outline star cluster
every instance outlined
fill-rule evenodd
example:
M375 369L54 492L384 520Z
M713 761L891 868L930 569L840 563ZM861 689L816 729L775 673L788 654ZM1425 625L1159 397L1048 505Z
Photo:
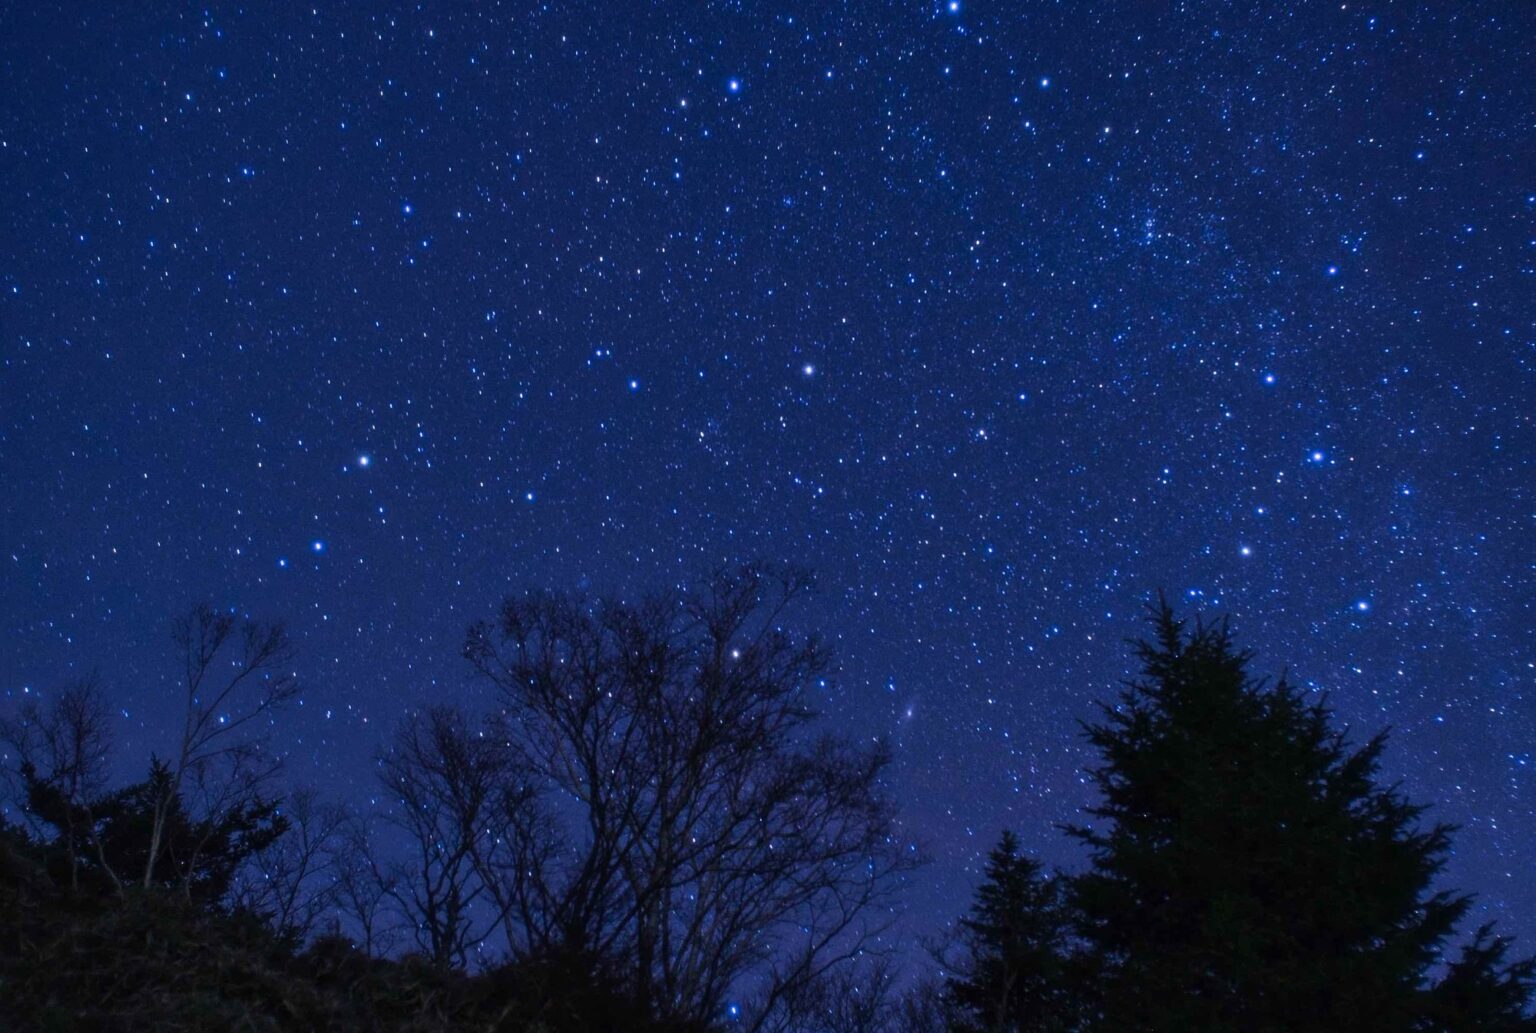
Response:
M290 621L307 691L275 731L295 773L362 804L373 794L372 753L405 706L430 697L486 702L457 657L464 626L525 585L623 592L686 581L737 558L795 559L817 570L823 590L803 620L828 632L841 662L822 703L851 732L892 739L903 823L937 858L910 898L925 928L963 910L982 855L1005 825L1053 864L1074 861L1056 828L1089 801L1077 723L1126 676L1143 601L1163 588L1188 612L1229 613L1265 671L1287 667L1362 734L1393 725L1387 773L1461 829L1448 877L1528 943L1536 939L1536 508L1536 13L1521 4L1323 5L964 4L617 4L599 17L586 5L419 5L389 16L363 5L45 6L12 12L0 43L0 160L7 204L0 279L1 689L14 698L98 667L112 686L124 752L147 752L167 735L168 617L199 598Z

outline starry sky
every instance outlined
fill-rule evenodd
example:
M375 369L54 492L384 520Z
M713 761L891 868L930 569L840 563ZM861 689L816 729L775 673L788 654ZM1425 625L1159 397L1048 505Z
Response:
M415 5L9 5L0 39L0 562L0 691L13 699L98 667L110 686L121 750L136 763L166 739L173 660L166 622L198 599L290 622L306 691L275 731L293 775L366 807L375 789L371 756L406 706L433 699L489 704L458 655L466 624L525 586L623 593L684 583L737 558L793 559L818 571L821 589L800 620L827 633L840 665L820 704L850 733L890 738L903 825L936 859L908 895L918 928L935 928L965 909L983 855L1006 825L1048 863L1072 865L1076 850L1054 828L1089 802L1077 723L1126 676L1144 601L1162 587L1188 612L1230 613L1261 668L1319 688L1360 735L1394 726L1386 774L1461 829L1447 876L1533 949L1536 934L1536 7L1522 3L943 3Z

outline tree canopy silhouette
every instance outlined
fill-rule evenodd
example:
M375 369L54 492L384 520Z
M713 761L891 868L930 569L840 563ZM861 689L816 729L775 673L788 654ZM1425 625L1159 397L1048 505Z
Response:
M464 652L498 690L504 711L495 733L510 743L518 775L497 803L505 834L478 840L478 871L507 922L509 940L526 950L560 949L610 959L631 987L641 1012L702 1025L720 1020L730 999L748 1027L769 1022L805 984L860 953L891 922L892 894L920 858L895 835L892 806L879 785L891 755L883 743L860 745L819 728L814 694L829 661L817 638L792 634L783 622L811 585L801 572L750 565L718 574L689 593L661 593L632 603L544 594L508 600L496 622L472 629Z
M179 738L140 782L112 785L108 711L94 677L22 702L0 728L11 808L26 824L0 824L0 1023L43 1029L308 1029L854 1033L1099 1033L1103 1031L1530 1031L1536 961L1512 959L1511 943L1486 925L1455 946L1470 898L1437 885L1453 834L1379 777L1384 734L1352 746L1320 696L1254 677L1225 624L1183 623L1163 602L1137 652L1143 670L1084 730L1099 756L1092 821L1067 829L1089 852L1081 871L1048 874L1005 832L941 972L911 981L890 963L897 890L922 858L896 834L893 806L880 785L889 751L823 731L814 706L829 662L817 639L788 630L788 613L809 586L800 574L748 565L688 590L617 602L559 593L519 596L469 633L464 652L497 694L486 714L439 701L408 713L378 758L379 781L393 805L373 824L300 788L280 795L261 731L296 685L279 625L237 622L202 606L177 623Z
M81 804L73 804L63 790L25 765L22 774L27 786L27 811L46 827L45 837L56 847L49 855L70 870L72 879L84 877L104 888L121 885L117 872L147 873L147 887L177 891L196 906L213 907L225 902L240 867L282 837L289 827L276 802L251 797L204 816L190 813L181 793L172 788L173 773L165 763L153 759L147 778Z
M1070 970L1071 916L1067 906L1065 879L1044 873L1038 862L1021 853L1017 836L1006 831L990 854L971 914L961 920L962 952L946 990L955 1013L952 1025L956 1033L1014 1033L1018 1031L1065 1031L1078 1027L1081 994Z
M1504 941L1484 938L1451 970L1463 994L1431 978L1471 898L1435 886L1450 846L1451 827L1423 821L1424 809L1378 779L1385 732L1354 748L1333 724L1327 704L1282 678L1272 684L1249 675L1251 653L1235 646L1226 623L1187 625L1162 601L1152 615L1154 636L1136 647L1143 671L1085 731L1102 762L1090 772L1100 795L1091 823L1070 831L1092 851L1089 869L1070 880L1076 921L1097 977L1096 1026L1103 1029L1406 1030L1421 1028L1493 1028L1495 1022L1518 1022L1529 995L1527 968L1503 966ZM1483 1011L1451 1020L1452 999Z

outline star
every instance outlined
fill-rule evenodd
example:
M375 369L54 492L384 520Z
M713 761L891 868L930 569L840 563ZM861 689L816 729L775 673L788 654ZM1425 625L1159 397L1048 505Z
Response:
M165 622L195 597L288 622L303 645L295 665L330 695L273 725L274 743L342 805L366 806L378 739L355 706L393 722L430 691L474 711L489 700L460 677L464 627L523 589L631 599L743 560L801 563L821 579L807 623L835 644L839 675L811 692L832 725L861 738L903 729L911 741L889 777L893 796L924 795L901 816L942 855L910 896L915 932L942 929L963 915L988 836L1018 826L1048 868L1074 860L1050 826L1091 802L1077 722L1113 693L1144 603L1164 585L1184 618L1230 619L1261 673L1296 669L1363 735L1392 722L1434 732L1394 741L1388 762L1477 836L1458 840L1457 878L1516 926L1520 954L1536 951L1536 880L1509 877L1536 864L1536 773L1497 760L1536 740L1536 712L1518 699L1531 675L1528 563L1529 308L1536 194L1510 113L1529 109L1528 39L1505 14L1467 32L1462 4L1405 4L1395 17L1290 4L1282 54L1262 10L1185 4L1179 23L1107 34L1097 5L935 1L917 11L854 3L749 17L632 18L610 4L614 31L589 32L483 5L445 5L396 25L344 4L302 30L136 9L132 38L176 44L112 50L116 20L76 4L82 29L15 50L0 66L11 168L4 300L5 575L0 597L0 690L99 662L121 670L122 693L159 676ZM175 735L169 717L134 701L134 743ZM1393 61L1436 74L1393 79L1391 104L1368 88ZM324 95L290 71L325 68ZM1031 794L1003 789L1024 765Z

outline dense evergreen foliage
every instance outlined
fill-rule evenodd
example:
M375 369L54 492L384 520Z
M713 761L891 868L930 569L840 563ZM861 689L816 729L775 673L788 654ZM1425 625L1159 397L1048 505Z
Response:
M1080 1023L1080 993L1070 951L1071 914L1067 906L1065 880L1043 874L1038 863L1020 853L1017 837L1007 831L990 855L971 915L962 920L964 955L957 973L948 983L949 998L957 1007L953 1025L957 1032L1004 1030L1071 1030Z
M486 625L471 632L470 658L507 691L505 712L490 720L438 706L407 719L379 763L384 786L399 798L394 858L356 817L302 793L279 794L257 740L206 734L209 685L231 714L262 713L291 682L269 662L287 651L276 625L245 628L202 608L177 625L188 668L188 732L176 760L152 759L144 780L114 788L103 773L109 743L97 685L82 681L3 725L16 822L0 825L0 1028L51 1030L772 1030L835 1033L998 1033L1022 1031L1528 1031L1536 970L1488 927L1465 934L1469 898L1436 885L1454 833L1378 778L1383 735L1352 747L1322 700L1288 683L1258 681L1224 625L1184 624L1163 604L1138 652L1143 672L1084 731L1099 757L1091 822L1066 830L1089 851L1080 872L1048 873L1005 832L938 978L907 978L867 949L890 913L870 884L890 843L888 804L873 790L885 754L785 732L811 720L796 687L823 665L814 647L750 622L768 599L772 616L801 586L751 569L716 584L707 605L590 608L553 596L508 603L499 645ZM600 812L589 839L559 832L557 813L539 806L549 787ZM600 788L580 774L560 784L535 751L563 735L559 754L612 773ZM846 917L808 952L778 929L815 930L830 912ZM236 674L227 684L213 677L227 648Z
M1354 749L1334 727L1327 706L1285 680L1266 684L1247 673L1251 654L1234 646L1226 624L1186 626L1164 603L1153 613L1154 637L1137 645L1143 671L1085 732L1102 761L1090 773L1100 793L1093 823L1068 830L1091 850L1088 869L1063 880L1067 917L1008 837L998 849L980 891L965 960L972 979L956 984L950 996L970 1025L989 1030L1063 1029L1057 1014L1040 1014L1039 1005L1062 993L1077 1001L1080 1028L1098 1030L1480 1030L1536 1028L1525 1015L1532 991L1532 965L1507 962L1509 944L1485 929L1458 955L1446 949L1471 899L1435 886L1454 830L1422 821L1424 809L1377 780L1383 734ZM1066 922L1067 935L1041 935Z

